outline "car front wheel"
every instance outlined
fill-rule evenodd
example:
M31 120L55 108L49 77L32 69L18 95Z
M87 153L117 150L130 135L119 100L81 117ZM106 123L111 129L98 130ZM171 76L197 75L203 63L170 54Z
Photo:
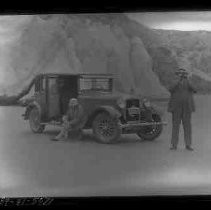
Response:
M137 134L141 139L150 141L154 140L160 136L162 132L163 126L163 125L159 124L161 125L153 125L145 126L141 127L141 128L137 133ZM153 114L152 117L152 121L155 122L161 122L161 119L159 115L157 114Z
M29 122L31 130L35 133L42 133L44 131L45 127L45 125L42 125L40 122L40 116L41 118L39 110L35 107L33 108L32 108L29 114Z
M118 123L118 119L112 117L109 113L104 112L99 114L95 117L95 118L93 122L93 132L98 141L98 142L106 144L114 143L119 139L121 132L121 131L120 127Z

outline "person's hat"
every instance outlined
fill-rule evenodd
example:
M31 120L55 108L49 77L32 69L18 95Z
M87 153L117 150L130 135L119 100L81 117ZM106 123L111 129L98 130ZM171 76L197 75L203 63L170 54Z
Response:
M78 100L75 98L71 98L69 101L69 105L74 106L78 105Z
M177 70L176 70L175 74L178 75L188 75L188 74L187 70L186 70L182 68L181 68Z

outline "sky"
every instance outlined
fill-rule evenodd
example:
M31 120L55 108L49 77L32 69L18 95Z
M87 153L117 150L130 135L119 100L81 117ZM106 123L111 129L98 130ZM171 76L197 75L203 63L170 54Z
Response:
M186 30L190 31L191 30L207 30L211 31L211 11L206 11L202 12L147 12L129 14L130 17L147 26L151 28L165 29ZM27 15L16 15L10 16L4 15L0 15L0 45L14 40L18 36L25 25L30 21L33 16Z
M15 38L19 36L24 26L31 20L32 16L26 15L9 15L11 16L4 15L0 15L0 44L5 44L9 42L14 40Z
M211 11L209 12L153 12L137 13L129 14L130 17L147 26L151 28L164 29L170 29L187 31L194 30L207 30L211 31ZM4 15L0 15L0 46L16 40L20 34L24 26L29 23L33 16L27 15L10 15L12 16Z
M174 30L189 31L193 31L202 30L211 31L211 11L207 11L197 12L191 11L193 12L151 12L137 13L129 14L129 17L136 20L144 25L145 25L151 28L157 29Z

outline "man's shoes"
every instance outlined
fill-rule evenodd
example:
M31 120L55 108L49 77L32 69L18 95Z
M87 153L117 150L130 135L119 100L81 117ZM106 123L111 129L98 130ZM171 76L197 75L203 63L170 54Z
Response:
M67 142L68 140L69 139L64 137L62 138L57 138L55 137L50 140L55 141L63 141Z
M194 149L190 146L186 146L186 149L190 151L194 151Z
M65 142L68 142L69 138L63 137L61 140Z
M170 150L177 150L177 147L176 146L172 146L171 145Z
M55 137L50 139L52 140L50 141L58 141L61 140Z

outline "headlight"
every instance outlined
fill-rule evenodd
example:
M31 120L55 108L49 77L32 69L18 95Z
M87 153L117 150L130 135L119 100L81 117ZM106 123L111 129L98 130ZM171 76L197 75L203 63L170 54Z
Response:
M124 99L123 98L119 98L117 101L117 105L121 108L122 108L122 109L126 107L126 103Z
M147 108L151 107L151 105L150 101L145 98L144 100L143 98L143 105Z

